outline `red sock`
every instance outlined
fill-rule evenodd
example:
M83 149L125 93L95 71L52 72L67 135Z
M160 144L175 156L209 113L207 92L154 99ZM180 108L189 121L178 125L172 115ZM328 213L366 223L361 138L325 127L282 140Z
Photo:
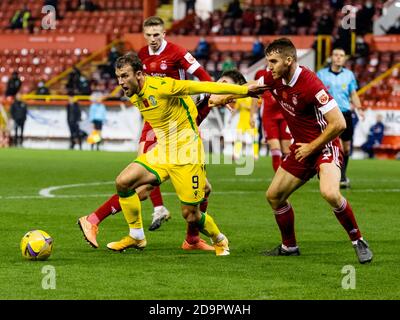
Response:
M275 172L276 172L279 167L281 163L281 160L282 154L281 150L277 149L273 149L271 150L272 160L272 165Z
M336 217L344 228L348 234L352 242L353 241L357 240L362 237L361 236L353 211L346 199L343 198L343 200L342 205L338 208L336 208L332 211L334 211Z
M190 244L194 244L200 241L199 228L197 224L198 223L188 223L187 226L186 241Z
M202 201L199 207L201 212L205 213L207 211L208 203L208 195L205 195L203 202Z
M115 194L112 196L104 203L91 214L88 216L87 220L93 224L97 225L107 217L112 214L114 214L121 211L122 210L119 201L119 195Z
M294 226L294 213L291 205L288 203L282 207L275 210L275 218L280 230L283 244L288 247L296 247L296 240Z
M156 185L150 194L150 197L153 204L153 207L162 206L163 206L163 201L161 193L160 188L161 187L157 186Z

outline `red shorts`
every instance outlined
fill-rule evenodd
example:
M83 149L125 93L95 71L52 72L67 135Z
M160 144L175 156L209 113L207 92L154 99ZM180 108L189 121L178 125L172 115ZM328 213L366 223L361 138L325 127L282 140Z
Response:
M145 122L143 126L142 133L140 138L139 143L144 142L145 142L144 149L144 153L145 153L157 143L157 139L153 130L151 126L148 122Z
M292 137L290 133L285 119L272 119L264 116L263 121L263 127L266 140L272 139L285 140L291 140Z
M319 172L319 166L323 163L329 163L333 162L340 168L343 163L343 154L341 149L339 140L335 138L335 140L328 144L327 147L319 152L308 157L302 162L297 161L295 158L295 151L297 147L294 143L290 147L290 153L283 160L281 164L282 168L296 177L304 181L306 181L313 177L315 174Z

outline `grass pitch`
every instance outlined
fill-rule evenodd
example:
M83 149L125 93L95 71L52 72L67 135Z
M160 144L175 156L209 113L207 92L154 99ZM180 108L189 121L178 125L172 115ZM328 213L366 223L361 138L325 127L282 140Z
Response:
M101 224L98 239L101 248L95 250L86 243L76 223L77 218L89 213L114 193L113 181L117 175L135 156L131 153L121 153L8 149L0 151L0 215L1 219L0 274L0 299L176 299L195 300L245 299L256 300L299 299L400 299L399 239L400 209L400 161L350 160L349 171L353 189L343 192L354 209L361 230L374 252L374 261L368 265L360 265L348 237L318 192L318 181L313 179L290 198L295 211L297 237L302 255L298 257L263 257L258 252L277 245L281 239L271 211L265 200L264 194L273 174L269 158L262 158L257 162L253 175L236 177L234 165L207 165L208 176L213 188L208 209L230 241L231 256L217 257L211 252L185 252L179 248L185 236L185 224L180 214L180 204L169 181L162 186L165 204L174 217L155 232L147 231L151 218L152 207L149 201L143 203L143 215L148 247L143 251L128 250L124 253L111 252L105 247L108 242L121 239L128 231L122 213L110 217ZM41 262L23 260L18 246L22 237L30 229L44 229L54 238L54 250L49 260ZM55 289L44 290L41 283L46 280L45 266L53 266L56 273ZM342 289L342 282L347 283L345 270L353 267L356 274L355 289Z

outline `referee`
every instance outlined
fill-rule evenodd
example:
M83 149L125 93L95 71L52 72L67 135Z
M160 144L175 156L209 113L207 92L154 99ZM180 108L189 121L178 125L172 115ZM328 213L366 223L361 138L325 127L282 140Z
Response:
M363 117L363 113L360 99L357 93L358 86L353 72L345 68L346 56L345 50L341 48L335 48L332 52L330 67L324 68L317 72L317 75L327 88L329 92L337 102L341 110L346 121L346 129L340 136L342 146L344 155L344 163L341 169L341 175L340 188L350 188L350 181L346 176L346 171L351 149L351 144L353 132L352 109L357 109L361 117Z

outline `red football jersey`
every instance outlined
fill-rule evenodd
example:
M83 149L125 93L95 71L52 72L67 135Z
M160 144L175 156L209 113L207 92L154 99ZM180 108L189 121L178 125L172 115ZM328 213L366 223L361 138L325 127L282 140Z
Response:
M186 79L186 72L193 75L200 66L199 62L186 50L182 47L164 40L157 52L153 52L149 46L145 46L139 51L138 55L142 62L144 71L151 76L169 77L182 80Z
M281 110L280 106L272 95L270 91L266 90L262 96L263 102L263 112L262 117L265 118L263 117L270 119L282 119L284 118L282 113ZM265 75L268 72L265 70L258 70L255 76L255 80L257 80Z
M153 52L149 46L145 46L139 51L138 55L142 62L144 71L149 75L153 76L170 77L176 79L185 80L187 73L192 74L197 77L201 81L212 81L212 79L208 73L203 69L199 63L185 48L167 41L163 40L162 44L157 52ZM198 124L205 119L211 109L206 105L202 104L202 108L198 108Z
M286 84L285 80L281 78L274 80L270 71L266 71L264 75L258 81L271 86L271 92L275 99L280 105L282 113L287 123L295 142L308 143L317 138L326 127L327 123L323 115L338 105L316 74L305 67L297 66L296 70L293 77L290 82Z

